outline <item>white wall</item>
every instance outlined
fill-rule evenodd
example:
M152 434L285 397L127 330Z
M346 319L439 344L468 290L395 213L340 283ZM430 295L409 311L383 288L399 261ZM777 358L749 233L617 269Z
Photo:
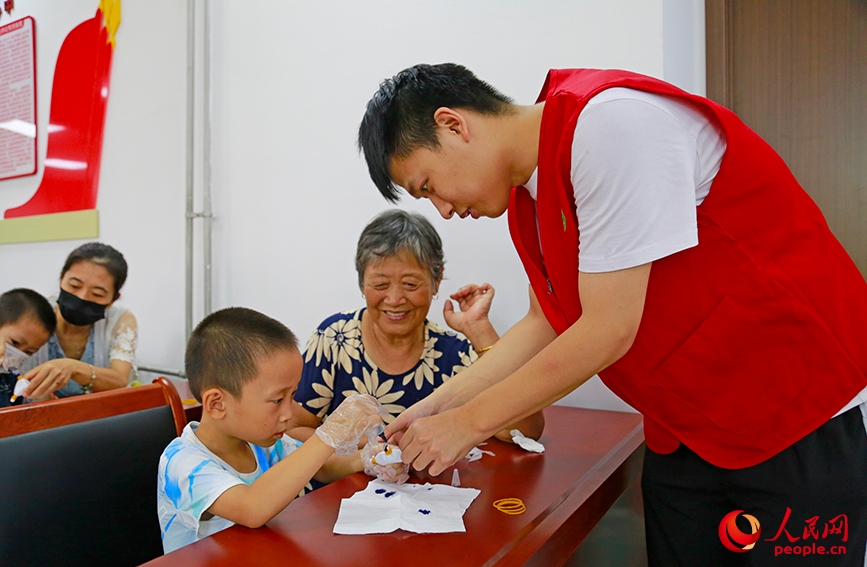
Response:
M664 65L663 79L689 92L702 96L706 96L705 33L705 0L663 0L663 21Z
M366 103L381 80L415 63L460 62L522 104L533 104L549 67L617 67L666 78L677 69L695 69L697 54L678 49L672 57L667 46L700 35L694 16L671 23L671 10L695 9L699 0L498 1L399 2L395 0L294 3L277 1L239 2L212 0L212 183L214 194L214 308L243 304L285 321L303 340L329 314L363 305L353 268L355 243L364 224L388 206L369 181L364 162L355 147L355 133ZM139 360L147 364L181 368L183 356L186 11L183 1L126 0L117 39L106 128L99 202L102 239L125 253L132 267L123 300L137 313L141 331ZM426 214L442 234L447 261L446 278L430 316L441 323L442 298L465 283L490 281L497 289L492 320L502 333L527 312L527 280L509 240L506 218L445 222L428 203L404 202L400 205ZM5 266L27 266L27 270L0 270L0 290L25 284L47 294L55 291L58 271L67 252L80 242L0 245L0 258ZM60 40L45 42L39 37L40 135L45 136L50 79ZM621 409L627 407L596 381L568 397L567 403ZM39 183L29 179L0 183L0 209L23 203ZM39 35L56 1L32 0L24 6L35 16ZM66 0L81 7L79 20L95 12L96 0ZM195 310L197 320L202 316L200 293Z
M186 43L186 12L184 2L164 0L157 2L123 1L122 17L115 48L104 137L98 201L101 240L118 248L127 258L131 270L120 300L132 308L137 317L141 339L137 357L142 361L181 367L183 360L184 325L184 271ZM94 16L99 0L30 0L15 2L14 19L32 15L36 21L39 172L35 176L0 182L0 216L6 209L26 202L38 187L43 171L54 66L63 39L77 24ZM58 293L59 272L68 253L84 241L0 245L0 291L21 286L30 287L47 295Z

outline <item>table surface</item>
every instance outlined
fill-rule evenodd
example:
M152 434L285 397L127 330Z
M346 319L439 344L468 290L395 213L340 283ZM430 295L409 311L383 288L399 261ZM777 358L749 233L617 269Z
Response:
M359 472L298 499L266 525L258 530L235 526L145 564L149 566L241 566L273 563L311 566L438 565L558 565L565 561L638 473L642 458L643 428L640 414L553 406L545 409L546 427L541 442L547 447L543 454L530 453L494 439L481 448L496 453L471 463L463 459L457 466L462 486L481 489L481 493L464 514L466 533L418 534L398 530L389 534L363 535L333 535L341 499L363 490L370 478ZM507 515L493 508L492 502L509 496L522 499L527 511L520 515ZM423 473L414 473L409 482L450 483L454 466L435 478Z

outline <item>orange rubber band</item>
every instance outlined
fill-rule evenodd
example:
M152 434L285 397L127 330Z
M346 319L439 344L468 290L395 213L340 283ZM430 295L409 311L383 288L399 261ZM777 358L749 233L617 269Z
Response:
M494 509L509 515L519 515L525 512L526 508L523 502L517 498L505 498L493 502Z

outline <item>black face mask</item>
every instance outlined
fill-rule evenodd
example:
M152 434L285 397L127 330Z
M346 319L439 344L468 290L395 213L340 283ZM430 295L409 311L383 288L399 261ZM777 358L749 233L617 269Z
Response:
M57 302L61 315L65 320L73 325L80 326L90 325L105 317L105 311L107 306L81 299L61 289Z

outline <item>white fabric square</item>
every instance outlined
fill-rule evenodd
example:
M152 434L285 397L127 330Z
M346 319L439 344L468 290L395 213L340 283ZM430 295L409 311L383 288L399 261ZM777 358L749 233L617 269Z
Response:
M433 533L464 532L463 513L480 493L478 489L457 488L446 485L414 484L396 485L373 479L365 489L342 501L337 521L333 531L337 534L355 534L388 533L399 528L417 533Z
M364 496L361 491L351 498L342 500L337 521L334 528L334 533L348 535L357 534L390 533L399 528L401 523L400 510L400 503L398 499L389 500L369 497L357 498L359 496Z

